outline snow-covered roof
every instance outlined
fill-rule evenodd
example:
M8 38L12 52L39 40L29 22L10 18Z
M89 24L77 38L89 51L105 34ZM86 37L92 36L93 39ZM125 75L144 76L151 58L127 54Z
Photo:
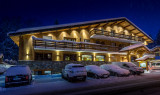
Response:
M160 45L158 45L154 47L150 50L153 51L158 48L160 48Z
M21 35L26 34L39 32L43 32L49 30L54 30L68 28L83 26L88 25L103 23L105 23L117 21L124 20L126 21L133 26L139 31L141 31L141 33L148 37L152 42L153 40L153 39L139 28L133 23L131 21L124 17L120 17L118 18L105 19L99 20L89 21L74 23L64 24L58 25L44 26L40 27L26 28L20 29L14 32L9 32L8 35L10 36Z
M28 66L13 66L8 69L7 70L5 74L6 76L10 76L21 75L26 75L31 74L31 71Z
M148 55L145 55L135 60L138 61L143 61L148 59L149 58L154 58L156 56L154 55L150 55L152 54Z
M134 49L140 47L145 47L149 52L150 50L147 46L142 43L136 43L138 44L134 44L123 48L119 51L126 51Z

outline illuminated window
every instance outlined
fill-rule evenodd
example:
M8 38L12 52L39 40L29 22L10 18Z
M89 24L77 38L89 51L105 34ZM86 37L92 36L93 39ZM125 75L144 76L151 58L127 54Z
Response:
M105 56L97 55L96 57L96 61L104 61L105 60Z
M92 61L93 59L92 55L82 55L82 61Z
M84 39L84 42L90 42L90 40L88 39Z
M52 39L52 36L43 36L43 39Z
M74 38L64 37L64 40L76 42L76 38Z
M140 63L140 67L144 67L145 68L146 67L146 63Z

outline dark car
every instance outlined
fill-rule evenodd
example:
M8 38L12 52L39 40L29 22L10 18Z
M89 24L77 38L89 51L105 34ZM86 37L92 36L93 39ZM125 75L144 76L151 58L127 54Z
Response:
M5 87L10 87L8 86L15 84L13 85L17 84L15 85L20 84L30 84L32 80L32 76L30 68L27 66L13 66L8 69L7 70L5 73Z

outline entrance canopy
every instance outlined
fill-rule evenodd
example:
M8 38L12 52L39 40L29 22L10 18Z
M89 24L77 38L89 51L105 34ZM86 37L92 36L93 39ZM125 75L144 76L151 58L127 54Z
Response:
M148 54L150 55L145 55L135 60L138 61L144 61L150 58L154 58L156 56L154 55Z

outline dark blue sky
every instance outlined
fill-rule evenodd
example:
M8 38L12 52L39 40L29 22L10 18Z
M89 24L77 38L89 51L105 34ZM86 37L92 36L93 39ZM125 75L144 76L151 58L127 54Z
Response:
M0 0L0 17L9 16L18 16L24 18L35 18L44 23L44 25L52 25L57 18L60 24L67 23L69 23L83 21L94 20L111 18L120 17L126 17L134 23L145 32L148 34L152 34L154 38L160 29L160 23L159 25L160 19L160 0Z

